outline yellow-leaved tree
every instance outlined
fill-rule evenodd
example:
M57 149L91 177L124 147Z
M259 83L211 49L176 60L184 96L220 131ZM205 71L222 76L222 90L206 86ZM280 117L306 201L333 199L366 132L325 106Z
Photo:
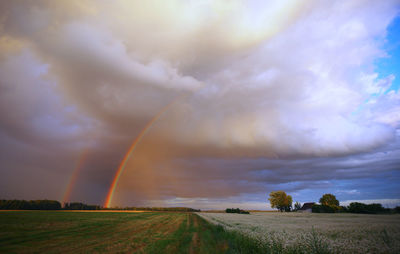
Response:
M290 211L292 207L292 198L289 194L288 196L284 191L274 191L269 194L270 198L268 199L270 202L272 208L276 208L280 211L282 212L285 211Z

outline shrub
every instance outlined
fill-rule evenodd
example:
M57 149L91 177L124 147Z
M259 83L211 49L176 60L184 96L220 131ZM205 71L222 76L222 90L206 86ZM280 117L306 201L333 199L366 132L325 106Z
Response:
M301 204L298 202L297 201L294 205L294 207L293 211L297 211L301 209Z
M339 206L339 208L338 212L345 212L343 213L348 212L348 208L345 206Z
M312 207L312 212L315 213L334 213L339 211L340 209L340 207L339 206L331 205L320 205L314 204Z
M224 211L226 211L226 213L232 213L245 214L249 214L249 212L244 210L242 210L238 208L234 209L236 208L228 208Z
M388 209L386 209L380 204L376 203L370 204L366 204L357 202L353 202L349 204L348 211L351 213L359 213L372 214L383 213L388 212Z
M82 203L77 202L74 202L70 203L65 203L64 205L64 209L67 210L100 210L101 208L100 206L94 205L89 205Z

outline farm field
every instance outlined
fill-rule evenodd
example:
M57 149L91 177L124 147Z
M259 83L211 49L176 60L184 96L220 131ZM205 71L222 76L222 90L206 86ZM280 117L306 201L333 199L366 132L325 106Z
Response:
M227 232L220 226L212 225L193 213L153 212L134 213L130 212L75 212L53 211L0 211L0 253L259 253L259 246L251 239L232 232ZM240 250L244 245L246 250Z
M222 225L225 229L238 231L255 238L269 246L275 246L275 249L279 249L283 252L294 252L308 250L311 254L312 252L325 253L400 253L400 215L378 215L356 214L326 214L304 213L262 213L240 214L214 213L197 213L202 217L211 222L217 225Z
M363 253L400 253L400 215L316 214L282 213L270 213L234 214L216 213L136 212L117 212L23 211L0 211L0 253Z

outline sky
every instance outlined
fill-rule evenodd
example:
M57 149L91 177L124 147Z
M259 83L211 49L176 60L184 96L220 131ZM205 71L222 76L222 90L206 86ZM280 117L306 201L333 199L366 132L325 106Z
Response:
M270 209L267 196L271 191L282 190L300 202L316 202L324 193L333 193L343 205L356 201L369 203L378 202L389 208L400 204L400 2L395 0L313 1L288 0L250 1L198 1L80 0L58 1L47 0L25 1L0 1L0 199L51 199L104 205L110 195L109 206L184 206L203 209L223 209L227 207L239 207L245 209Z

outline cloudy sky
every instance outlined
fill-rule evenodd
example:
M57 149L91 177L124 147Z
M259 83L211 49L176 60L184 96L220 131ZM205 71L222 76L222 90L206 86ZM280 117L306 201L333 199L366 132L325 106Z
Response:
M132 144L140 138L125 165L115 188L111 206L155 205L160 206L186 206L200 208L224 208L230 206L252 209L268 209L267 195L272 191L284 190L299 202L316 201L325 193L334 193L343 204L356 200L382 203L386 206L400 205L400 4L397 0L311 1L288 0L264 1L219 1L203 0L195 1L173 0L169 1L85 0L54 1L50 0L16 1L0 2L0 199L51 199L103 204L119 167Z

